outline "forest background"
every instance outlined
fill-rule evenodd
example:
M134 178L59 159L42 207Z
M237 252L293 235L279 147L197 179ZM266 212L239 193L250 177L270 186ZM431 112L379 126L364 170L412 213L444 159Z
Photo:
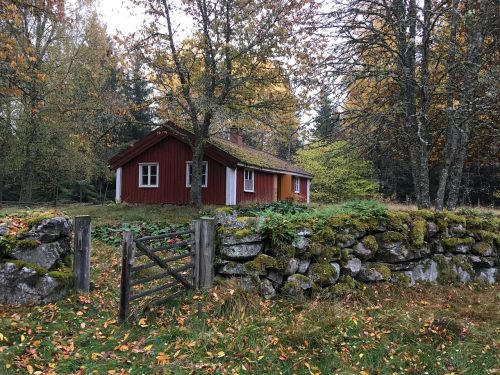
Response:
M144 24L132 35L109 35L93 1L0 0L0 201L39 202L105 202L113 197L114 175L106 163L110 157L169 120L193 131L194 185L201 170L194 167L203 160L202 145L210 136L226 136L230 126L241 127L245 143L300 164L316 175L312 184L313 201L326 203L359 198L378 198L415 203L419 206L454 209L459 205L498 205L500 201L499 115L500 67L500 5L495 0L403 0L281 1L261 0L252 2L223 0L135 1L133 5L147 15ZM199 189L193 188L192 203L199 203ZM189 18L189 29L180 27Z

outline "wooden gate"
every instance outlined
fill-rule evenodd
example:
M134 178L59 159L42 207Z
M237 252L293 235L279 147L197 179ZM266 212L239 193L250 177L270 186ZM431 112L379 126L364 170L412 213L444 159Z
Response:
M156 305L160 305L179 296L187 289L207 288L212 287L215 228L214 220L210 218L203 218L193 222L191 228L187 230L154 236L150 236L134 239L132 232L123 232L119 319L122 321L134 314ZM131 303L137 301L138 308L131 315Z

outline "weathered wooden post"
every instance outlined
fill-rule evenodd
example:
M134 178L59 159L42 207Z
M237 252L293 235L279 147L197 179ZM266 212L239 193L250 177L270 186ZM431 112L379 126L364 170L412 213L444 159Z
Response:
M198 278L198 288L208 288L212 287L214 276L214 266L213 268L215 245L215 221L213 218L203 217L195 223L196 253L198 268L197 272ZM196 272L196 264L195 266L195 274Z
M74 236L74 277L76 290L88 293L90 290L90 270L91 236L91 218L87 215L83 215L81 216L76 216L74 220L75 233Z
M131 268L133 264L135 255L135 251L133 235L132 231L123 232L122 247L122 257L121 274L120 295L119 316L119 320L122 322L128 318L129 314L130 290L130 284Z

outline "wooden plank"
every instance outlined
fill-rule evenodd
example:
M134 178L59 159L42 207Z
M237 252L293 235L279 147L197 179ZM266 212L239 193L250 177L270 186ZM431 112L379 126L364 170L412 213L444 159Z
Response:
M185 258L193 256L195 253L193 250L192 252L188 252L190 253L176 255L168 258L163 259L164 262L168 263ZM143 270L151 268L159 265L155 262L151 262L149 263L148 263L132 267L131 272L134 273Z
M201 218L201 248L199 262L199 288L211 288L213 284L214 274L214 269L213 265L214 257L215 224L215 220L212 218Z
M130 286L134 286L148 282L160 279L171 275L169 271L164 271L166 272L163 272L152 275L142 278L130 281ZM181 272L190 269L191 269L195 266L191 263L190 263L183 266L173 270L176 272Z
M199 289L200 285L199 284L200 264L201 242L201 220L194 220L192 226L194 231L193 235L194 245L194 253L195 251L194 260L194 266L195 264L193 275L193 285L195 289Z
M172 287L173 286L177 285L178 284L177 280L169 283L160 285L156 287L139 292L130 296L130 301L150 295L155 293Z
M183 285L188 288L193 288L192 284L187 281L180 275L174 270L172 270L170 266L159 257L151 252L145 245L140 242L136 242L138 248L142 251L147 254L149 258L156 262L160 267L166 269L171 275L173 277Z
M179 243L161 246L153 248L150 248L150 250L154 253L167 250L171 250L186 247L191 247L189 246L193 245L193 241L184 241L181 243Z
M164 239L167 238L190 234L193 233L191 229L188 230L170 233L154 236L147 236L137 239L136 242L144 242L154 240Z
M76 290L88 293L90 290L90 263L91 241L91 218L87 215L82 216L76 216L74 220L75 225L74 246L74 277Z
M123 321L127 319L129 315L130 291L130 273L131 267L134 261L134 246L133 233L129 231L123 233L122 248L122 261L121 274L120 295L119 318L120 321Z

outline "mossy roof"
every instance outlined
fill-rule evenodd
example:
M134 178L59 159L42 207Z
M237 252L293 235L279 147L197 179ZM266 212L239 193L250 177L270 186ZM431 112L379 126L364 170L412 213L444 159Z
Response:
M219 138L211 138L210 143L239 160L243 164L263 169L270 169L276 171L288 172L294 174L298 174L313 177L310 173L292 163L277 157L264 151L259 150L244 144L239 145L230 141Z

